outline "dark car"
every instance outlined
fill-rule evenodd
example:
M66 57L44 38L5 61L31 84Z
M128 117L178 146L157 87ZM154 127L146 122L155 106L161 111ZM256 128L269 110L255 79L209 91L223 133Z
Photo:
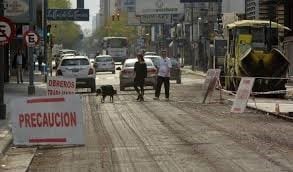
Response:
M176 80L177 85L178 84L181 84L181 66L178 60L179 59L171 58L170 58L172 66L172 68L170 73L171 77L170 75L170 80Z

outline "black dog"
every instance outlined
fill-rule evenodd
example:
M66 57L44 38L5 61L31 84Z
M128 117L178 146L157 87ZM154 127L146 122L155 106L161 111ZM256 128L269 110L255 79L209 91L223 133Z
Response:
M101 94L102 95L101 102L104 103L106 97L109 96L110 96L110 102L111 102L115 101L113 99L115 94L117 94L117 90L114 90L113 86L111 85L103 85L99 88L101 89L97 89L97 95Z

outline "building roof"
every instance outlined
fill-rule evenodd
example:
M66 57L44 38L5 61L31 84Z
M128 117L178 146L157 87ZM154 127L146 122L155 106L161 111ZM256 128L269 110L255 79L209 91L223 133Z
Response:
M227 26L228 29L232 29L236 27L244 27L248 26L253 27L261 27L268 26L269 28L270 22L271 21L263 20L239 20L241 21L237 21L229 24ZM274 28L278 28L287 30L291 30L291 29L287 27L282 25L275 22L271 22L271 27Z

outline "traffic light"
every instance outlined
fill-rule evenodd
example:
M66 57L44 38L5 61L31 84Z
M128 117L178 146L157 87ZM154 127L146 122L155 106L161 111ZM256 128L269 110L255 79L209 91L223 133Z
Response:
M118 13L114 14L112 16L112 21L115 21L115 17L117 17L117 21L120 21L120 14Z
M49 25L51 24L47 25L47 40L46 38L47 43L49 43L51 38L51 25Z
M120 13L116 14L118 22L119 20L120 22L120 14L118 14Z

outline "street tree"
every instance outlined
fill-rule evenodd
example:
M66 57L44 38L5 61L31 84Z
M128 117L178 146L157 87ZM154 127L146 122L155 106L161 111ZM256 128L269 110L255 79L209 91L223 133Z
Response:
M63 44L63 46L69 48L73 48L82 38L82 31L80 25L77 24L71 21L52 21L50 22L51 26L51 32L53 42L57 44ZM48 3L49 8L53 8L66 9L70 8L71 6L70 0L49 0Z
M128 37L128 38L131 44L133 42L137 39L137 31L135 26L129 26L128 24L128 20L127 13L122 12L122 13L111 16L106 20L105 25L95 31L94 38L98 38L101 39L102 37L109 36L115 36Z

